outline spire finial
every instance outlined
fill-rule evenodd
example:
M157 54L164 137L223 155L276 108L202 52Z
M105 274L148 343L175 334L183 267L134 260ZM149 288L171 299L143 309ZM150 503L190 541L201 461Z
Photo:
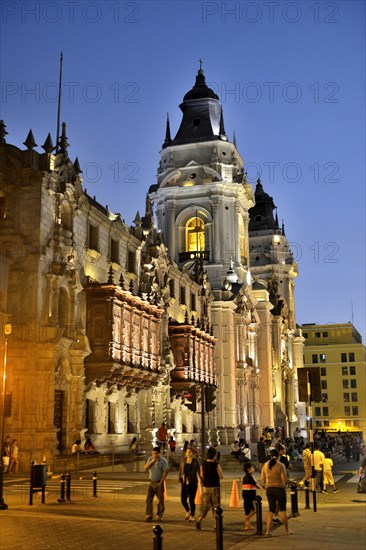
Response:
M278 214L277 207L276 207L275 224L275 230L278 230L279 229L279 225Z
M237 147L236 136L235 129L233 131L233 144L235 147L236 149Z
M226 134L224 126L223 109L221 105L220 123L219 132L220 136L226 136Z
M171 139L170 124L169 117L169 113L167 113L166 126L166 131L164 143L166 146L170 144L172 140Z
M51 154L54 148L51 135L49 132L44 143L41 147L44 149L45 153L50 154Z
M25 141L23 143L27 148L30 151L34 149L37 145L34 138L32 130L30 130Z
M203 62L202 58L199 58L200 67L199 70L202 71L204 70L202 68Z
M69 146L66 135L66 123L64 122L62 122L62 129L61 136L59 142L59 148L60 152L66 154L67 147Z

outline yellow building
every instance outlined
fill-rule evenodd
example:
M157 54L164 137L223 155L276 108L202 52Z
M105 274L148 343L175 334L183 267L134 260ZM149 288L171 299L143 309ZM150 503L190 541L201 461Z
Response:
M362 341L362 337L351 323L343 324L305 324L301 326L304 339L304 367L319 367L322 400L313 404L314 428L320 428L330 432L338 431L345 432L363 432L364 439L366 435L366 349Z

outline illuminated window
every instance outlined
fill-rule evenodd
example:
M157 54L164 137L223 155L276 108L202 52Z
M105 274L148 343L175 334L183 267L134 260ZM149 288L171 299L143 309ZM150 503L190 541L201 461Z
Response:
M326 362L326 355L324 354L320 354L320 362L322 363Z
M322 400L321 398L322 402L327 402L328 398L328 394L327 393L323 393L321 394Z
M186 224L186 252L200 252L204 251L205 247L204 223L202 219L196 216L196 217L189 219Z
M348 375L348 367L346 366L342 366L342 374L343 376Z

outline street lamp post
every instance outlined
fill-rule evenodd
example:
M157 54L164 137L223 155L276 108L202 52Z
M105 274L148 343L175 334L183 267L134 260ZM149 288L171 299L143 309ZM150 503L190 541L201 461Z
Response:
M3 496L3 469L4 471L3 458L4 432L5 430L5 409L6 387L6 377L7 357L7 353L8 337L11 333L11 324L7 323L9 324L5 324L4 332L5 336L4 343L3 371L2 382L1 409L1 426L0 439L1 451L0 480L0 510L8 509L8 506L5 502Z

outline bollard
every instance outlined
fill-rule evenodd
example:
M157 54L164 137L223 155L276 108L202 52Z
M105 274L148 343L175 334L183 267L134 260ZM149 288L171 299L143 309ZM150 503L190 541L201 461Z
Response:
M310 491L309 482L307 481L306 480L304 484L305 488L305 509L310 509Z
M163 528L159 525L155 525L153 528L154 537L153 538L153 550L162 550L163 546L162 547L163 536L162 538Z
M97 497L97 473L95 470L93 473L93 497Z
M71 500L71 473L67 473L66 478L66 500L69 501Z
M255 534L258 535L262 535L263 533L262 520L262 497L258 495L256 497L256 524L257 530Z
M218 505L215 509L215 518L216 540L216 550L223 550L223 509L219 506Z
M298 508L298 504L297 485L294 483L290 485L291 505L291 517L295 517L299 516Z
M65 474L61 474L60 489L60 497L58 500L58 502L64 502L65 500Z

